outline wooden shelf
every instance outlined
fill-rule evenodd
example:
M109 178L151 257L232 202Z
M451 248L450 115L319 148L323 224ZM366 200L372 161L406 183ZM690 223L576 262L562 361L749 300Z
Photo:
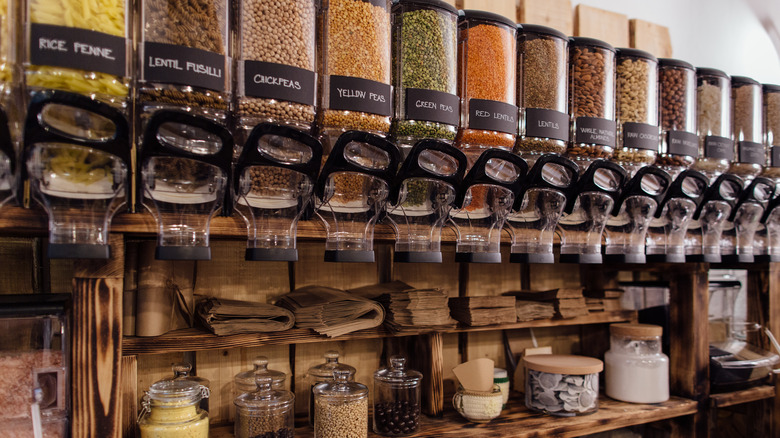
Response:
M577 417L554 417L529 411L522 404L522 400L514 399L499 418L486 424L470 423L450 408L440 418L422 417L420 431L412 437L450 437L467 438L471 437L510 438L527 438L547 436L564 437L573 437L679 417L696 413L697 405L695 401L673 396L669 401L658 404L633 404L620 402L601 396L599 409L596 413ZM228 438L233 436L233 426L214 427L209 435L213 438ZM301 438L313 438L313 429L306 425L295 428L295 436ZM368 437L379 437L379 435L369 432Z
M258 333L217 336L195 328L176 330L157 337L124 337L123 342L123 355L152 354L221 349L241 347L256 347L268 345L302 344L336 340L341 341L346 340L369 339L397 336L408 336L432 333L454 333L516 329L534 327L547 327L610 323L636 320L636 311L617 311L615 312L601 312L586 316L567 319L547 319L499 325L478 327L459 327L451 329L408 331L395 333L382 326L376 328L359 331L335 338L329 338L307 329L294 329L272 333Z
M775 395L775 386L763 385L743 390L727 393L715 394L711 394L710 397L711 406L718 408L726 407L766 399L773 398Z

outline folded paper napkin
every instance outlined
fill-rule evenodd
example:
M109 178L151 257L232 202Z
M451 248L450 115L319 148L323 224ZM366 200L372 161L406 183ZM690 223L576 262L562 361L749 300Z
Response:
M242 333L273 332L286 330L293 327L295 320L293 313L287 309L270 304L209 297L199 302L197 306L197 315L202 324L213 333L219 336Z
M360 330L379 326L383 322L385 314L381 305L374 301L348 293L342 290L320 286L307 286L291 292L281 297L277 304L294 312L296 326L300 328L309 328L329 337L334 337Z

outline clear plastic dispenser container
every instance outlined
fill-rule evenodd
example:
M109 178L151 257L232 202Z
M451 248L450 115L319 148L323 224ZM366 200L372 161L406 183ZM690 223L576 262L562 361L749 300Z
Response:
M598 375L605 367L600 359L582 356L543 354L537 355L525 356L524 361L526 371L525 382L525 404L527 408L534 411L556 416L569 417L589 414L597 411L599 406L598 396L599 390L599 380Z
M336 368L333 372L333 380L316 385L313 389L314 397L314 438L321 438L338 437L353 438L368 437L368 389L365 385L349 380L350 371Z
M696 160L699 154L699 139L697 134L696 105L696 76L694 67L687 62L675 59L661 58L659 62L659 91L660 123L662 139L660 153L655 164L666 171L675 179L684 170L690 168Z
M780 205L780 195L776 195L767 205L761 219L761 225L756 232L756 242L759 246L755 253L755 262L775 262L780 261L780 209L776 208Z
M605 261L609 263L645 263L646 234L659 204L662 200L671 184L671 177L664 171L657 167L641 167L621 191L620 196L612 210L612 215L607 222L605 232L606 237L605 256Z
M501 234L505 221L513 206L515 193L520 189L527 172L527 163L517 155L500 149L487 149L480 155L465 177L461 188L455 201L455 208L452 213L451 220L455 227L457 241L455 261L471 263L501 263L500 242Z
M379 435L388 436L406 436L418 432L421 413L421 384L423 376L420 372L406 369L406 358L398 356L391 356L389 367L378 370L374 373L374 384L373 431Z
M564 154L569 140L568 90L568 37L560 31L547 27L529 24L518 25L518 54L517 58L519 75L518 79L517 102L521 113L518 138L514 151L521 156L533 167L535 159L544 154Z
M187 362L180 362L172 365L173 375L160 380L159 382L170 381L189 381L194 382L208 389L210 388L210 382L208 379L197 376L192 371L192 365ZM208 397L202 397L199 403L199 408L207 412L209 411L209 402Z
M209 434L209 423L208 412L200 408L201 398L209 398L209 389L195 382L187 380L173 380L171 381L162 381L152 384L142 399L138 423L141 438L176 438L185 436L195 438L207 438Z
M294 403L295 397L293 393L287 390L274 388L272 384L272 377L265 375L256 375L256 381L255 390L238 396L234 401L236 408L236 419L234 423L234 437L239 438L254 438L259 437L290 438L294 437Z
M320 101L317 118L318 130L327 153L341 134L349 130L359 130L383 136L387 135L390 129L393 109L391 78L391 0L324 0L318 2L318 67L319 89L318 94Z
M762 113L763 115L762 94L762 87L760 83L750 78L734 75L731 79L731 99L733 138L736 146L734 155L735 161L731 162L728 172L741 177L748 185L753 178L761 173L763 166L767 164L766 148L764 143Z
M567 204L563 216L559 221L558 227L561 237L560 263L598 264L602 263L602 234L616 202L627 179L626 171L620 166L612 162L601 160L595 160L579 178L575 187L567 198Z
M743 188L743 182L739 177L729 174L721 174L706 190L689 225L686 237L686 262L721 263L721 246L722 232Z
M128 123L124 115L113 107L81 95L59 91L38 92L29 105L24 137L24 167L21 174L24 179L29 179L32 197L44 208L49 218L49 238L48 255L52 258L72 258L109 259L108 231L112 217L123 208L128 210L130 203L129 168L131 164L131 155Z
M565 208L568 196L573 195L572 191L575 189L579 170L575 162L554 154L546 154L538 157L516 196L512 210L507 218L506 227L510 234L511 243L510 263L554 263L553 242L556 228Z
M314 394L313 390L316 385L325 382L333 381L333 376L334 370L345 370L348 374L348 380L354 380L354 376L356 372L355 368L349 365L338 362L339 356L339 352L332 350L328 350L324 355L325 362L321 364L313 366L308 369L306 376L309 388L309 421L310 425L314 425Z
M658 59L649 53L636 49L618 48L617 53L617 96L616 100L617 124L617 149L611 159L624 167L631 177L639 168L655 163L660 145L660 132L658 124Z
M145 124L153 113L159 110L180 110L225 123L230 99L231 86L230 65L228 54L231 35L229 28L229 0L192 0L181 2L177 0L137 0L136 20L138 32L135 36L137 47L135 105L140 124L138 133L142 134Z
M673 181L663 199L659 204L647 232L646 253L646 261L653 262L684 263L686 256L686 236L688 228L708 186L708 179L704 174L691 170L683 170Z
M723 229L721 244L721 254L723 262L732 263L751 263L755 261L754 254L755 233L760 224L765 208L775 192L775 182L763 177L755 177L742 191Z
M252 360L253 368L236 374L234 381L236 387L237 395L253 392L257 389L256 377L267 377L271 378L271 387L278 390L284 389L286 377L284 372L279 371L268 368L269 359L265 356L257 356Z
M634 403L661 403L669 400L669 358L662 351L662 338L663 328L659 325L627 323L610 324L610 350L605 353L605 391L608 396L617 400Z
M158 232L156 258L162 260L210 260L209 226L212 216L221 208L222 214L229 217L231 204L230 199L231 158L233 153L233 140L231 134L222 126L206 118L178 111L160 110L151 118L146 127L139 163L138 199L155 216Z
M400 153L395 145L382 137L361 131L347 131L338 138L321 171L315 189L315 203L316 213L324 223L327 235L325 246L325 261L334 262L374 262L373 239L374 226L385 206L395 174L400 162Z
M763 84L763 103L764 141L767 151L767 159L766 166L761 175L774 180L780 184L780 85L768 84Z
M70 333L69 308L70 294L0 295L0 326L3 330L0 334L0 367L4 376L0 381L0 390L5 396L4 407L0 414L4 437L34 437L39 422L41 436L49 438L65 438L70 436L69 420L71 389L69 378L70 354Z
M16 189L17 185L17 151L9 129L9 122L5 111L0 107L0 208L9 203L12 203L17 193Z
M723 342L710 344L709 348L710 364L710 383L711 391L715 393L730 392L741 390L771 382L773 369L780 361L780 356L774 353L763 350L744 341L735 339L730 339Z
M298 221L310 205L321 162L322 146L316 138L301 131L283 125L260 124L253 129L235 166L234 181L235 210L242 216L247 225L248 239L245 258L249 260L270 261L297 261L296 237Z
M411 149L400 170L391 189L385 221L393 228L396 238L394 257L394 262L437 263L442 262L441 245L441 230L448 220L457 194L461 186L467 166L466 156L455 147L436 140L421 140Z
M697 123L699 139L699 157L692 168L708 176L711 182L721 174L727 171L734 158L734 143L732 138L731 101L731 80L729 75L722 71L709 68L697 68L696 72L697 84Z
M460 121L460 99L457 94L457 10L446 2L439 0L403 0L393 3L393 68L392 73L395 100L394 105L395 109L391 133L405 157L416 141L423 139L434 139L449 143L454 141Z
M569 111L571 118L571 137L567 155L578 164L583 172L595 159L609 159L613 154L616 144L615 97L616 88L615 57L615 49L605 42L591 38L573 37L570 41L569 70Z

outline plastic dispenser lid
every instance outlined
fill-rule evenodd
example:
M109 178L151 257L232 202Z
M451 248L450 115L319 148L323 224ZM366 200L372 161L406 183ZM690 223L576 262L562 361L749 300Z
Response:
M398 3L402 5L417 5L425 7L434 7L445 10L453 14L457 14L458 10L450 4L442 0L398 0Z
M666 67L677 67L689 69L694 71L694 66L687 62L682 60L670 58L659 58L659 66Z
M534 355L524 357L524 361L528 369L538 371L549 373L577 375L582 375L598 373L603 370L603 362L598 359L589 357L573 355L560 355L547 354L543 355Z
M236 374L235 379L236 386L246 390L246 392L251 392L252 389L256 388L256 381L258 377L268 377L272 379L272 386L276 386L282 384L286 379L286 374L283 372L267 368L268 364L268 358L264 356L258 356L253 359L254 368L240 373Z
M356 369L349 365L338 362L339 354L337 351L331 350L325 353L323 357L326 359L326 362L312 367L308 370L308 374L323 378L332 378L334 369L342 369L350 372L353 377L356 372Z
M284 390L272 390L273 379L269 376L257 376L255 380L256 390L252 392L243 394L236 398L234 402L236 406L249 410L283 409L291 406L295 398L292 392Z
M656 338L662 336L663 330L661 326L649 324L629 323L610 324L610 333L614 335L630 337L634 339L647 340Z
M730 79L730 76L726 73L724 71L712 68L697 67L696 72L698 76L715 76Z
M392 356L390 359L390 367L377 370L374 374L375 379L389 384L395 387L415 387L419 385L423 377L423 375L418 371L406 369L406 358L399 356Z
M534 34L550 36L556 37L562 39L569 39L564 33L559 31L553 28L534 24L520 24L522 28L518 28L518 33L529 34Z
M613 46L609 44L604 41L593 38L583 37L570 37L570 41L571 45L576 46L588 46L597 47L608 50L612 52L616 52L616 50Z
M763 84L763 88L764 92L780 92L780 85L772 84Z
M757 81L751 78L743 76L732 76L731 81L733 85L753 85L760 86L761 84Z
M494 13L485 11L477 10L462 10L459 16L459 21L475 19L493 22L497 24L502 24L514 28L517 26L515 22L507 17Z
M335 369L333 372L333 380L320 383L314 386L313 391L316 397L323 397L334 401L347 402L356 401L364 398L368 396L368 388L364 385L353 381L349 381L350 374L348 370L344 369Z
M653 61L657 61L657 57L648 52L642 50L631 48L617 48L617 57L636 58L640 58L649 60Z

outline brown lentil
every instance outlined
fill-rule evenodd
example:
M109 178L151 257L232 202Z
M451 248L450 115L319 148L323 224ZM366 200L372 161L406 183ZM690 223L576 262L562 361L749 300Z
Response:
M251 181L251 192L261 196L274 197L291 198L291 192L296 191L299 186L303 183L303 175L297 172L291 170L278 167L266 166L254 166L249 169L249 177Z
M320 399L315 399L314 436L318 438L366 438L368 431L368 398L361 399L347 403L333 403Z

